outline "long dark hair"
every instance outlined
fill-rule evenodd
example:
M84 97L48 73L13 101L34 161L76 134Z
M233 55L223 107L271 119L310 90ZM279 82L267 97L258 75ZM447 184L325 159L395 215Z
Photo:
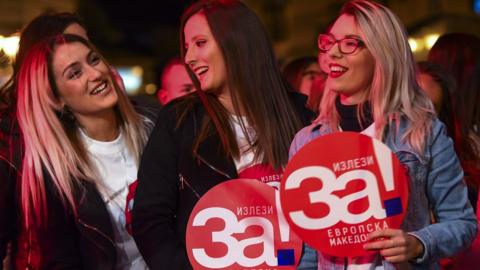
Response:
M31 48L40 41L63 33L67 27L75 23L76 23L85 28L82 19L73 13L61 12L63 13L55 13L47 12L49 13L44 13L38 16L28 23L21 32L18 51L13 64L13 73L11 77L0 89L0 108L5 107L9 107L12 112L14 111L15 87L15 79L26 55Z
M431 49L428 56L428 61L436 63L440 65L449 73L453 76L457 85L457 93L453 96L454 104L454 108L457 113L459 119L461 119L466 128L471 129L475 124L479 124L479 119L480 115L478 107L478 103L480 95L480 86L477 79L480 62L480 39L474 35L463 33L449 33L443 35L439 38Z
M457 87L455 92L452 96L453 104L453 110L455 114L455 135L453 136L456 150L461 162L466 175L466 179L468 184L477 188L480 184L480 150L471 135L479 136L480 118L480 110L478 106L480 99L480 81L478 77L480 76L480 39L474 35L462 33L449 33L441 36L436 42L430 51L427 59L442 66L447 72L453 76Z
M444 68L438 64L432 62L426 61L422 61L417 63L418 69L421 74L426 74L430 76L435 82L439 84L442 92L442 102L438 112L437 113L438 118L446 125L448 135L453 138L455 137L455 124L456 118L455 113L453 109L452 98L455 92L456 84L453 78L450 74L446 72Z
M279 168L288 161L288 150L293 137L300 127L300 121L288 96L286 83L282 77L275 58L270 41L259 19L249 8L239 1L233 0L201 0L193 4L183 13L181 23L181 50L183 60L186 53L183 29L189 18L195 14L200 13L204 14L214 37L219 46L226 65L227 83L230 90L234 112L239 116L242 111L248 122L256 130L256 138L251 144L255 152L255 159ZM204 123L212 122L219 134L224 149L227 155L238 158L240 154L234 133L229 122L229 113L217 99L214 93L205 92L199 89L199 84L192 71L188 69L209 116L204 122L194 145L194 152L211 131L212 125ZM242 128L245 133L245 124L241 123Z

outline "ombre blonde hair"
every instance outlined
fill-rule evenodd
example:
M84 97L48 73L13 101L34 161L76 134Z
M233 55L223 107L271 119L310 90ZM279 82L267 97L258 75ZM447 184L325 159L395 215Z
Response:
M64 34L39 43L28 52L16 78L18 94L17 105L17 115L22 134L25 147L21 180L21 203L26 226L45 224L47 214L46 197L46 184L44 176L48 175L52 181L51 185L58 194L66 209L70 209L76 216L77 210L77 203L74 194L82 189L82 181L90 182L100 187L99 178L88 157L86 150L79 137L79 128L73 116L67 117L62 114L62 109L58 97L52 67L52 59L57 47L67 43L80 42L92 50L96 50L90 42L80 37L73 35ZM147 140L147 127L151 123L137 114L124 91L116 83L112 73L110 73L115 90L118 96L118 101L114 109L118 120L119 127L123 132L128 147L135 157L138 164L144 146Z
M389 126L398 127L401 118L407 118L408 126L405 133L401 139L406 140L418 154L423 153L425 145L425 139L430 133L435 111L430 100L418 85L416 78L416 65L410 48L405 30L399 19L387 8L377 3L363 0L355 0L347 3L343 6L340 15L346 14L354 17L366 47L374 58L375 62L374 74L371 83L365 102L370 102L377 138L383 141L386 127ZM338 95L327 86L320 107L320 115L314 122L329 122L334 130L338 131L339 116L335 106L335 101ZM364 107L360 104L359 108Z

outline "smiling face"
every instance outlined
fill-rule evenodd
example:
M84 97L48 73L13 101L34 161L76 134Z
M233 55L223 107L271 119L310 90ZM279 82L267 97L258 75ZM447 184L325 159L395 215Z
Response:
M375 65L375 61L372 55L363 44L357 50L350 54L345 54L340 51L337 43L321 56L328 68L328 77L327 82L329 87L334 91L339 93L341 98L341 102L345 104L357 104L364 101L367 95L373 76ZM342 14L336 21L329 32L337 40L354 37L361 40L361 34L353 16L347 14Z
M97 117L106 112L113 113L113 107L116 105L118 97L113 84L108 67L97 52L92 50L81 42L73 42L71 43L64 43L57 46L53 54L52 61L52 67L57 88L60 102L70 110L78 120L85 119L89 117Z
M214 38L205 16L203 13L197 13L190 17L186 23L184 29L185 51L185 62L194 73L200 82L201 87L203 91L213 90L220 93L225 93L227 88L227 80L226 67L222 53L215 39Z

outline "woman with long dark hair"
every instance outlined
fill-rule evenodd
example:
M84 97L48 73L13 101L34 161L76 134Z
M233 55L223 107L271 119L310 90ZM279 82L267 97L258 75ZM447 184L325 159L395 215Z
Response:
M446 122L448 128L450 126L449 133L454 142L455 149L463 168L467 185L469 198L470 201L477 211L477 221L480 216L478 209L478 201L480 182L480 110L478 105L480 101L480 39L474 35L463 33L448 33L441 36L436 42L429 52L428 59L446 71L448 75L443 77L453 77L456 87L451 95L451 99L444 100L452 107L451 119L450 123ZM449 269L464 269L477 264L480 260L478 255L480 252L480 239L477 237L472 246L467 250L449 262L453 265L444 266Z
M441 36L439 38L431 49L428 56L428 61L438 64L448 73L453 76L456 86L455 91L452 95L449 101L452 105L453 109L453 120L455 129L451 136L454 141L455 149L459 157L466 176L466 179L472 204L476 202L480 184L480 108L478 105L480 101L480 39L474 35L463 33L449 33Z
M187 221L195 204L202 195L216 185L227 180L237 178L250 168L257 166L268 168L262 171L274 171L277 176L288 161L288 149L295 132L308 122L312 113L305 109L305 98L294 93L289 93L277 65L270 42L257 16L240 1L232 0L197 1L183 13L181 27L181 45L183 59L198 90L194 93L166 106L161 113L144 152L139 172L139 180L133 211L133 235L149 267L153 269L191 269L185 250L185 234ZM279 182L275 181L267 183L278 187Z

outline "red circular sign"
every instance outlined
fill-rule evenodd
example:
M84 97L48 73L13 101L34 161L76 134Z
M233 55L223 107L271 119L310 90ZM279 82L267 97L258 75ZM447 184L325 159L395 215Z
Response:
M256 180L246 179L234 179L222 183L209 190L199 201L194 208L189 219L186 235L186 242L188 257L194 269L236 269L240 270L253 269L295 269L300 257L302 248L302 241L290 229L280 209L279 192L273 188Z
M308 244L319 251L333 256L346 257L366 256L373 253L363 248L368 234L378 229L391 228L399 228L406 212L408 197L408 179L407 172L396 157L387 146L377 140L362 134L351 132L340 132L317 138L300 149L288 164L282 177L281 188L281 206L288 222L294 231Z

